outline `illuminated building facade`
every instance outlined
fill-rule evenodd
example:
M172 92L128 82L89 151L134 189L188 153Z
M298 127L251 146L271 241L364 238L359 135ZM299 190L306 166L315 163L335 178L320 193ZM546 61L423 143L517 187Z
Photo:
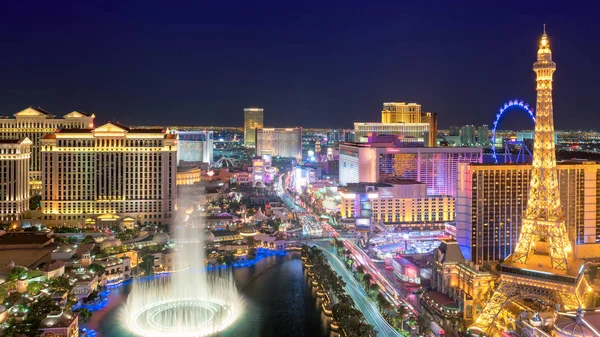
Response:
M237 175L237 180L235 176L234 177L239 184L243 184L247 182L251 182L253 186L257 186L264 187L264 183L270 183L273 181L275 173L275 168L271 166L272 162L272 159L270 155L263 155L261 158L252 158L252 166L248 168L249 177L249 181L241 175Z
M185 185L193 185L202 181L202 171L199 167L194 167L189 169L187 168L182 168L178 169L176 177L177 184L178 186Z
M42 139L42 175L43 179L42 202L45 223L51 226L61 225L80 226L94 218L104 221L115 221L122 217L132 217L141 223L172 224L176 194L177 150L177 141L176 136L159 129L135 129L109 123L91 130L85 129L61 130Z
M65 115L61 118L57 118L50 113L40 108L30 107L14 114L14 118L0 118L0 140L11 140L28 138L32 142L31 147L31 153L30 170L29 174L31 182L30 187L34 192L38 192L41 188L41 161L40 146L41 140L45 135L53 133L59 129L68 129L72 128L83 129L90 129L94 127L94 115L75 111Z
M526 210L532 164L471 164L461 163L458 168L457 213L456 217L457 237L465 258L478 264L488 261L505 259L514 249L519 237L523 216ZM600 243L600 201L597 197L600 193L600 164L583 161L566 161L557 163L558 181L561 204L563 208L569 236L575 247L576 256L587 257L595 251L596 243Z
M409 144L412 143L426 145L429 139L430 131L430 125L426 123L382 123L360 122L354 122L354 134L357 142L367 142L366 138L372 134L383 135L393 135L398 136L401 142Z
M298 161L302 161L302 128L263 128L261 129L256 129L255 133L256 139L255 143L257 156L269 155L273 157L283 157L294 158Z
M456 195L457 173L457 164L463 162L470 163L480 163L482 159L482 148L414 148L394 147L394 143L342 143L340 147L340 160L339 179L340 185L344 186L350 183L369 182L378 182L396 178L415 180L427 184L427 195Z
M428 147L435 147L437 143L438 117L437 113L427 112L422 112L420 104L415 103L393 102L386 103L383 103L382 116L382 124L397 123L424 123L429 125L426 143Z
M429 112L424 112L421 116L421 122L429 124L429 129L430 131L428 135L427 146L432 147L436 147L437 145L438 122L438 118L437 113Z
M23 213L29 209L29 199L30 195L29 182L29 174L32 142L27 138L19 140L0 140L0 176L2 179L0 182L0 223L5 224L9 224L20 219Z
M556 166L552 93L553 74L557 65L553 62L548 37L544 29L537 54L537 60L532 67L536 75L537 100L536 107L535 142L527 207L524 214L518 240L514 250L499 266L501 277L500 283L469 330L475 333L489 335L497 331L503 331L509 323L501 314L507 306L517 301L523 311L528 310L533 311L537 308L560 308L556 310L573 310L588 306L595 296L586 296L589 284L585 275L583 261L575 257L573 246L569 238L564 210L561 204L560 191L558 183L559 174Z
M383 103L382 116L382 123L421 123L421 105L416 103L394 102L387 102Z
M213 146L214 131L177 131L178 140L177 143L177 158L178 166L185 162L196 162L213 163Z
M471 323L477 312L481 312L487 299L486 295L494 285L495 276L488 271L481 269L479 265L472 263L474 262L465 261L457 242L453 240L444 240L434 252L432 271L432 288L449 296L456 301L466 323Z
M299 165L294 167L294 174L292 177L292 186L294 186L297 193L303 193L306 188L312 183L317 182L317 173L315 169L316 168Z
M372 183L350 184L338 191L341 198L340 210L342 218L348 219L358 217L362 200L369 200L371 207L371 219L373 223L379 223L387 226L408 229L434 223L454 221L455 213L455 204L454 197L447 195L427 196L425 184L409 180L398 180L393 183Z
M244 146L254 147L256 139L256 129L262 129L264 125L264 109L260 108L244 108Z

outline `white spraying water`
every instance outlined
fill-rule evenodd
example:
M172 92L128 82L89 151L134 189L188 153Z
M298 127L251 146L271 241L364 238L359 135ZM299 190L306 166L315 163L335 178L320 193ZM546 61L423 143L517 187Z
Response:
M181 224L175 228L175 235L178 248L175 254L176 271L169 278L159 277L147 282L135 282L123 310L123 320L127 329L138 336L151 337L195 337L212 335L228 327L235 322L243 308L243 304L236 287L230 270L225 269L209 272L205 269L204 227L190 224Z

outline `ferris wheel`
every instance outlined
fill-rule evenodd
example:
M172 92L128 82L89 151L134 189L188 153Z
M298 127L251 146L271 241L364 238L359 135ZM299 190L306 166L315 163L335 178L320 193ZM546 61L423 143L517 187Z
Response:
M533 108L530 108L529 104L525 103L521 100L515 99L504 103L496 114L496 117L493 123L492 133L491 140L491 147L494 161L497 165L498 161L498 155L496 149L496 133L499 122L505 112L510 109L514 107L522 110L527 113L531 118L535 125L535 119L534 112ZM521 149L524 149L531 155L530 151L528 150L523 142L513 141L509 141L504 144L505 151L504 156L504 161L507 162L507 156L509 153L508 146L512 144L519 145ZM517 159L524 158L524 153L519 152Z

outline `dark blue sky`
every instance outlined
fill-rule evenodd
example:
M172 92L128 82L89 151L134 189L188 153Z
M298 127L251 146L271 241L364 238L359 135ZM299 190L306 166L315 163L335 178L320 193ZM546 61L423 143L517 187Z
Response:
M0 113L11 114L29 105L40 106L58 115L77 110L96 113L99 121L116 120L126 124L242 125L244 107L253 106L265 107L265 126L350 127L352 121L379 121L382 101L420 102L425 110L438 112L441 126L492 123L496 109L507 99L519 97L535 105L534 74L531 69L543 23L546 23L558 69L555 75L555 116L557 128L600 128L598 101L600 70L600 26L597 22L600 8L596 0L577 5L564 1L391 1L387 2L363 1L135 1L12 1L0 3ZM505 120L508 126L528 123L525 117L515 114Z

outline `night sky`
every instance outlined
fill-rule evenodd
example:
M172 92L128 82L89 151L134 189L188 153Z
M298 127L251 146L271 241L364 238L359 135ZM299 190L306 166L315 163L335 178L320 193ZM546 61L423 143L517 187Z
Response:
M351 127L353 121L380 121L381 103L387 101L421 102L424 110L439 113L440 126L491 123L498 107L506 100L517 97L535 105L534 73L531 69L536 56L537 42L546 22L557 70L554 79L555 124L557 128L600 128L600 56L600 1L543 1L388 1L229 1L223 0L180 2L130 1L11 1L0 3L0 113L10 115L30 105L39 106L59 116L74 110L95 113L99 123L111 120L131 125L213 125L242 126L244 107L257 106L265 108L265 126ZM516 113L506 117L505 126L528 128L531 122L522 114Z

